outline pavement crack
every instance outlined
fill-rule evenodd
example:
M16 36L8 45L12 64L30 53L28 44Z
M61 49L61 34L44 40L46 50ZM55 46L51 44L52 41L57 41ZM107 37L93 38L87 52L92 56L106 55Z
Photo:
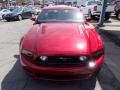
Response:
M102 29L98 31L102 31L102 35L103 34L112 42L119 47L120 47L120 40L119 36L115 34L112 32L111 32L104 30L103 31ZM114 32L115 32L115 31L114 30ZM118 33L119 33L119 32L118 31Z
M24 85L22 90L26 90L25 89L29 81L29 76L28 78L27 76L26 81Z

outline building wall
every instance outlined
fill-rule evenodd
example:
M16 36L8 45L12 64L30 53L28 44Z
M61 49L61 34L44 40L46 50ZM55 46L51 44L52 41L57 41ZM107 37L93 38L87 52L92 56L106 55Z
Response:
M3 0L0 0L0 3L3 3Z

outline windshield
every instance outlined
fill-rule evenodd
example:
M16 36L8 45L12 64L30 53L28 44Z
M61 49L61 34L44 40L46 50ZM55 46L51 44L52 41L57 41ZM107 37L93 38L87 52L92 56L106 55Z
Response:
M12 11L13 12L20 12L24 9L22 8L17 8Z
M81 11L77 10L63 10L59 9L61 10L48 9L44 9L40 14L38 17L37 22L81 22L81 23L85 22L85 20L83 14L79 12Z
M7 12L9 10L6 9L4 9L0 11L1 12Z
M91 1L87 3L89 4L88 5L100 4L102 3L98 1Z

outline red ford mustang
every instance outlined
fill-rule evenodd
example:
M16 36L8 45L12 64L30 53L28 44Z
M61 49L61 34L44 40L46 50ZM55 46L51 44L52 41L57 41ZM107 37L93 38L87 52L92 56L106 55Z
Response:
M103 42L93 26L89 23L87 22L88 18L87 17L87 21L85 18L78 8L67 6L51 6L53 7L48 7L43 9L39 16L35 19L35 23L32 27L28 32L29 33L25 34L21 40L20 45L20 60L21 64L26 72L30 75L34 77L36 77L40 79L55 80L72 80L87 79L91 77L96 75L96 74L100 69L104 60L104 47Z

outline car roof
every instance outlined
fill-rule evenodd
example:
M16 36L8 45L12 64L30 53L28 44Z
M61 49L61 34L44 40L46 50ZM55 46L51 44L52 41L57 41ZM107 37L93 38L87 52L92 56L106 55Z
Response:
M64 5L57 5L53 6L49 6L42 9L66 9L75 10L79 10L79 8L70 6Z
M7 9L3 9L0 11L9 10Z
M0 11L9 10L7 9L3 9Z

